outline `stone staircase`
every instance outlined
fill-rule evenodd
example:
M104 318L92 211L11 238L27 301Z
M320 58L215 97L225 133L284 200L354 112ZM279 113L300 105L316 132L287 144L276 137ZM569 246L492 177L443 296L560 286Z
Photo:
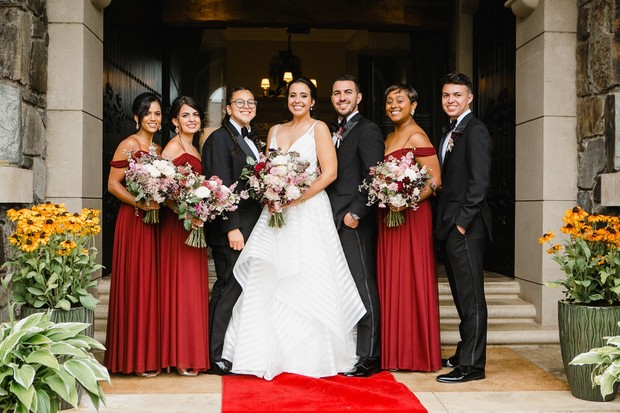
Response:
M546 344L559 342L557 326L542 327L535 322L536 311L533 305L519 298L519 284L511 278L496 274L488 273L485 277L485 289L488 311L488 344ZM447 279L440 274L438 285L441 323L441 339L443 345L455 345L459 339L458 326L459 319L452 298ZM105 277L99 280L98 293L99 302L95 312L95 338L100 342L105 343L110 283L110 277ZM211 265L210 274L215 273ZM214 277L209 277L212 283Z

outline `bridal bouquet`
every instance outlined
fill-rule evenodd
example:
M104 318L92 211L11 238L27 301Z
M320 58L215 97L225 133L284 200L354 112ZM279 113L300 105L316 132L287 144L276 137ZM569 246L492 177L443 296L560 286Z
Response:
M257 162L249 157L248 164L241 173L241 178L247 180L248 195L269 207L271 214L268 225L273 228L282 228L285 224L282 212L284 206L301 197L303 192L309 187L316 177L316 173L307 173L310 162L299 159L299 153L292 151L285 154L279 150L270 152L268 157L262 154Z
M172 162L153 153L142 153L137 157L130 156L128 160L130 165L126 171L126 188L134 197L135 203L144 199L147 203L151 202L162 203L174 191L177 184L175 179L176 169ZM159 223L159 210L150 210L146 212L143 221L146 223ZM136 216L138 211L136 206Z
M185 243L190 246L201 248L206 247L204 231L202 226L197 227L192 224L192 218L205 222L213 220L225 212L236 210L241 196L235 192L236 182L228 188L216 175L208 179L194 171L190 165L178 166L176 177L179 186L171 198L178 204L179 219L183 219L183 225L190 233Z
M400 210L410 207L410 208L417 209L421 191L431 178L425 166L420 168L414 158L413 152L409 152L404 156L398 159L390 155L386 161L378 163L370 169L371 182L365 181L359 188L368 190L368 206L377 203L380 208L390 208L384 220L387 227L396 227L402 225L405 220Z

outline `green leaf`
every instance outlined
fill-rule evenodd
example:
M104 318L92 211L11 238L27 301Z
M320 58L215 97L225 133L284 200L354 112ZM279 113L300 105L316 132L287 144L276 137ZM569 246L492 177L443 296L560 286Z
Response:
M34 380L35 375L36 371L31 365L27 364L20 367L14 368L14 377L15 381L25 388L30 388Z
M33 294L38 296L39 295L43 295L44 293L44 291L35 287L30 287L26 290Z
M84 295L80 296L79 300L81 305L86 308L94 311L97 303L100 301L96 299L90 294L86 295Z
M51 401L49 396L46 391L45 391L41 389L36 390L37 412L51 412Z
M41 349L35 351L31 353L27 356L25 361L29 363L36 363L55 369L59 368L58 360L56 358L49 349Z
M98 389L97 380L95 375L88 364L85 363L81 360L75 359L71 359L64 363L65 369L75 377L80 383L84 388L93 393L97 393Z
M594 364L599 363L603 361L603 359L599 353L592 351L588 351L590 352L582 353L573 358L573 360L568 364L573 365Z
M71 385L67 384L61 377L58 373L45 377L44 381L52 390L52 391L63 399L68 401L70 397L70 391ZM75 386L75 380L72 385ZM72 376L70 377L74 380Z
M71 307L71 302L66 299L63 299L59 300L56 306L56 308L60 308L66 311L70 311Z
M50 345L50 349L53 354L58 355L71 355L77 357L84 357L86 353L82 350L64 342L57 342Z
M11 394L12 392L24 406L27 410L31 408L33 399L35 394L35 390L33 386L26 388L23 387L15 381L12 381L9 386Z

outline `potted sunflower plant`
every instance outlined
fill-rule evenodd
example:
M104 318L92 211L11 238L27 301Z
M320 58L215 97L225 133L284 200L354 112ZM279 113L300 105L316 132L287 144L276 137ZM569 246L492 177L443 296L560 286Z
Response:
M98 301L91 292L97 284L92 275L103 267L96 262L97 250L94 245L94 238L100 231L99 210L85 208L78 212L69 212L63 204L55 204L49 202L18 210L12 209L6 212L8 219L15 223L15 230L8 238L10 249L9 259L1 267L7 271L5 281L11 292L11 300L20 307L19 311L22 318L38 312L48 312L51 322L78 322L87 324L84 334L93 338L94 332L94 310Z
M553 231L549 231L539 239L539 243L549 245L547 251L565 274L563 279L546 283L547 287L564 287L564 298L558 302L558 323L562 356L569 386L573 395L578 398L591 401L609 401L615 398L615 391L603 397L599 385L592 385L593 365L583 364L569 364L577 355L603 345L603 337L620 335L620 328L617 323L620 318L620 219L615 216L588 213L577 206L566 211L563 217L564 224L560 231L566 235L563 243L554 243L555 235Z

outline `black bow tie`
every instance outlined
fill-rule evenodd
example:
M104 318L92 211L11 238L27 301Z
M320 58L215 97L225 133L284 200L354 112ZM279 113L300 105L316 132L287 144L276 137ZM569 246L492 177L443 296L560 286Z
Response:
M244 138L249 136L249 133L247 127L242 127L241 130L241 136Z
M451 131L455 128L457 121L458 120L452 120L449 125L444 125L442 128L443 133L444 135Z
M337 133L341 135L344 133L346 122L347 124L347 120L345 116L338 124L337 129Z

